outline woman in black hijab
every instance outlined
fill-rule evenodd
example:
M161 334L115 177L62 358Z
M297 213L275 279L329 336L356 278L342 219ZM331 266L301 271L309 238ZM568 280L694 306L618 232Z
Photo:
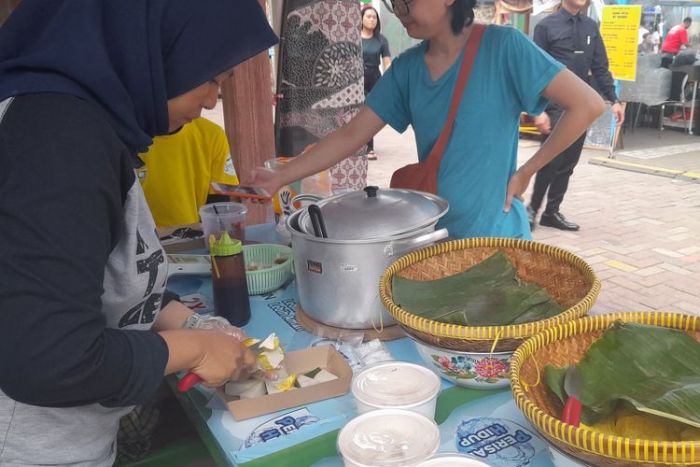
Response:
M164 292L168 266L134 171L137 153L146 149L154 135L169 133L215 105L219 86L234 66L276 43L257 0L24 0L0 30L0 293L0 465L113 465L118 419L134 405L148 401L165 375L183 370L196 372L211 387L240 376L255 360L236 338L219 331L182 329L192 312Z

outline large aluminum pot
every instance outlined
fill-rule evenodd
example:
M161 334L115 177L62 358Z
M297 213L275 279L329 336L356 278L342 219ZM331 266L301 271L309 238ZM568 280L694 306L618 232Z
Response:
M366 329L395 323L394 319L386 312L379 298L378 289L379 279L388 265L402 255L419 248L427 246L448 236L447 229L434 230L438 219L447 212L448 206L446 201L433 195L416 191L383 189L378 192L371 187L366 196L370 206L363 204L361 192L347 193L320 201L319 205L328 219L327 226L330 238L322 238L306 231L300 222L309 216L306 208L295 212L287 218L287 228L291 232L295 271L300 304L305 313L315 320L331 326L352 329ZM373 217L373 211L384 217L388 214L384 208L374 208L377 203L384 203L383 198L396 209L405 211L396 213L405 220L395 233L387 226L383 234L376 231L376 224L383 224L383 219ZM423 219L415 214L416 208L410 203L396 203L396 196L406 196L405 202L415 197L434 200L440 213L428 212ZM367 225L368 238L356 238L362 224ZM337 236L350 236L352 239L332 238L330 232L336 232ZM342 215L337 215L332 206L341 206ZM347 226L346 230L337 225L331 223L344 222ZM405 218L412 218L412 222L406 223ZM356 206L358 215L352 214Z

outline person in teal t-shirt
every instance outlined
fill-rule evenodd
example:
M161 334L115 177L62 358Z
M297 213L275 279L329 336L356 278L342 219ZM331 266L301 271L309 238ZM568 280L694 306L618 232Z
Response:
M519 31L508 27L488 26L482 39L467 87L462 98L451 137L442 159L438 175L438 194L448 200L451 208L439 225L447 228L453 238L484 236L531 238L527 214L521 199L533 174L577 139L604 110L604 103L595 91L540 49ZM308 151L279 170L256 168L242 181L275 192L280 186L334 165L357 150L387 123L401 133L410 125L414 128L419 160L426 158L444 126L465 46L473 29L475 0L447 0L443 2L428 0L394 0L394 10L410 36L424 41L400 55L375 86L361 111L346 125L325 138ZM520 113L540 114L549 99L567 110L550 137L530 159L518 169L516 159Z

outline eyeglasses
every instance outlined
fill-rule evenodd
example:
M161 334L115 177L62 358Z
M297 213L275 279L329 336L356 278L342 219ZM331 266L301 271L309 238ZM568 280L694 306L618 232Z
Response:
M391 11L397 16L405 16L409 14L410 9L409 7L413 0L390 0L391 5L387 5L387 0L382 0L386 7Z

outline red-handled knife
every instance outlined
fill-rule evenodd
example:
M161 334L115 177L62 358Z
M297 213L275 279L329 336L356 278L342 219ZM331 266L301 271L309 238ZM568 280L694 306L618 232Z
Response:
M562 414L562 422L578 427L580 424L582 405L580 401L580 395L582 387L582 382L580 374L576 366L570 366L566 372L564 380L564 389L568 397L564 406Z
M203 379L194 373L189 372L177 383L177 389L181 392L185 392L193 387L203 381Z

